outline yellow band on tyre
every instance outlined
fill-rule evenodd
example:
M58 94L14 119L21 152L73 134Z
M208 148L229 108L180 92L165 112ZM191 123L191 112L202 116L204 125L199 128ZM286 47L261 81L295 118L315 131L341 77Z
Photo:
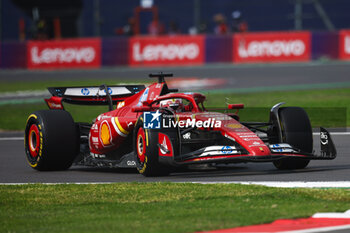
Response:
M145 130L146 144L147 147L149 145L148 138L148 131L146 128Z
M27 122L31 119L30 118L34 117L33 118L37 119L37 116L35 114L31 114L27 119L26 123L29 123Z

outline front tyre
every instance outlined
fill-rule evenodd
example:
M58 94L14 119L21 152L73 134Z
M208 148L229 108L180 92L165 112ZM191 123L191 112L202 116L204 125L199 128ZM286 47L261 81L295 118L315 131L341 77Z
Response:
M279 115L282 132L282 141L289 144L303 152L312 153L313 147L313 141L311 124L307 114L303 108L297 107L286 107L279 109ZM304 168L309 164L309 160L307 159L286 158L272 162L277 169L283 170L290 169L300 169Z
M158 134L154 130L148 129L143 128L143 119L141 116L138 120L134 129L134 137L133 142L134 154L134 158L136 162L136 166L139 173L147 177L150 176L156 176L167 175L169 172L167 168L163 165L159 163L158 156L158 145L157 147L158 139Z
M27 161L32 168L42 171L63 170L68 169L72 164L79 150L79 133L72 117L68 112L61 110L43 110L35 112L28 117L27 124L25 130L25 150Z

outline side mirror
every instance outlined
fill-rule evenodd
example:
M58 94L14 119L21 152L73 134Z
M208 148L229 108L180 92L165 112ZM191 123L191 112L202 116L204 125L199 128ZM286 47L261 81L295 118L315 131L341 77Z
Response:
M228 109L243 109L244 108L244 104L229 104L228 107Z

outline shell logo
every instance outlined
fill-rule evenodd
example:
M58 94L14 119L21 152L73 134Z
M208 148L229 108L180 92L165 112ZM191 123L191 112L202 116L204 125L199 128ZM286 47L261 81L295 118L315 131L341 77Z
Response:
M101 126L100 135L100 137L104 146L108 146L111 145L111 133L110 128L107 122L108 121L104 121Z

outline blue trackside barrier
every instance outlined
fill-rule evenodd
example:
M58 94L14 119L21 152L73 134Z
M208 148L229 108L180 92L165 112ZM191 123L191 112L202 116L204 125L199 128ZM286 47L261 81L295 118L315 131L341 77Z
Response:
M3 41L2 40L1 45L0 54L1 52L0 66L1 68L10 69L22 68L26 68L27 60L27 51L26 42L8 41Z
M128 65L129 59L128 55L129 39L128 37L112 37L110 38L102 38L102 66L115 66Z
M211 35L207 35L205 41L205 62L207 63L222 62L232 62L233 60L233 39L232 35L225 35L221 36Z
M338 59L339 57L339 32L312 32L312 39L311 43L312 49L312 60L323 58Z

